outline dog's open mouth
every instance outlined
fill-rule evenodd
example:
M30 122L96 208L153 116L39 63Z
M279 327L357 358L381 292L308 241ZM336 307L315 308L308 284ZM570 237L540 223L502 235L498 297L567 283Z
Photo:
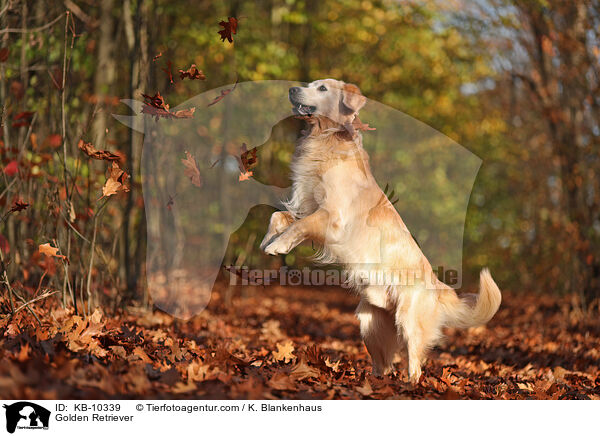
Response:
M294 113L301 115L308 116L312 115L316 110L316 106L305 105L300 103L293 102L294 107L293 108Z

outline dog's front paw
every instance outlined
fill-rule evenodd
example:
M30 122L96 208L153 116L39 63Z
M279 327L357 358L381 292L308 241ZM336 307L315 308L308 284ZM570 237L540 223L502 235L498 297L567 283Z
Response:
M264 248L264 252L269 255L286 254L290 252L293 247L288 241L284 234L278 237Z

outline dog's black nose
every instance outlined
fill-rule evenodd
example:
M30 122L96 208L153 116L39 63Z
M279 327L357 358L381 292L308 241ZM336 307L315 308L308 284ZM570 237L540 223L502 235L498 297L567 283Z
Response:
M301 88L299 87L291 87L289 90L289 94L292 95L293 95L299 92Z

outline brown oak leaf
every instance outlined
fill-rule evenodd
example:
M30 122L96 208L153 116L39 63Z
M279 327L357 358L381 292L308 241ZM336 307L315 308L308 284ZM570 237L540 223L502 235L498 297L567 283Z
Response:
M205 80L206 78L202 71L197 68L195 64L192 64L188 70L179 70L179 72L181 80L182 80L187 77L191 80Z
M18 212L26 209L29 205L28 203L25 203L19 200L16 200L14 204L10 210L11 213L16 212Z
M315 368L309 366L303 357L291 370L290 377L294 380L299 381L304 380L310 378L319 378L320 372Z
M244 171L239 174L239 181L244 181L248 180L253 176L253 172L251 171Z
M219 25L223 27L223 29L217 32L220 34L222 42L224 42L226 38L229 42L229 43L233 43L233 35L237 33L238 20L234 17L228 17L228 21L219 21Z
M39 253L43 254L47 256L60 258L68 262L68 260L66 256L58 254L58 248L52 247L49 242L44 244L40 244L38 249Z
M121 191L125 192L129 192L129 187L125 184L129 176L126 172L122 170L116 162L112 162L112 167L109 171L108 177L106 182L102 189L103 195L101 198L108 197L112 195L116 194Z
M142 93L142 95L146 101L142 108L141 112L154 116L156 121L160 118L192 118L195 111L194 107L173 112L170 110L169 105L165 103L164 99L158 91L153 97Z
M190 178L192 184L198 187L202 187L202 181L199 169L198 168L197 163L195 159L189 152L185 151L186 158L181 160L185 167L184 174L186 177Z
M95 159L109 161L116 161L120 159L120 156L109 151L105 150L99 150L94 147L91 143L86 143L81 138L78 144L78 148L84 152L88 156Z
M294 349L295 349L292 341L288 341L283 344L277 344L278 350L273 352L273 356L276 361L284 361L284 363L287 363L294 359L295 357L293 353Z
M257 165L258 161L257 154L257 149L256 147L250 150L247 149L247 146L244 142L241 147L241 156L240 156L242 164L245 170L249 170L253 168Z

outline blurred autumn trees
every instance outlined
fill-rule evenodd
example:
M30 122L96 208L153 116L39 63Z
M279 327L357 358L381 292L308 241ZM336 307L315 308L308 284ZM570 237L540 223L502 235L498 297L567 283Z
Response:
M600 1L494 1L477 11L470 25L481 30L487 29L485 39L488 46L495 47L495 61L499 75L497 80L499 92L491 92L499 101L503 101L504 117L507 127L503 149L508 153L517 153L522 162L519 174L511 174L514 198L506 204L517 212L516 222L508 225L521 229L511 233L519 235L520 243L507 242L515 259L531 271L526 273L520 266L523 276L535 280L533 286L548 289L570 290L580 294L584 303L600 296L600 124Z
M266 2L157 0L92 1L0 0L0 92L2 115L0 206L7 212L17 200L31 204L26 210L8 214L0 226L0 244L6 264L8 286L25 299L44 288L60 289L66 302L83 302L85 307L102 302L114 304L144 295L145 221L139 170L143 136L112 119L111 113L130 113L118 100L161 93L172 107L206 90L239 81L275 79L309 81L327 76L358 84L365 95L411 115L447 135L484 159L472 194L465 232L464 267L473 277L483 265L490 265L501 286L525 292L573 292L589 302L600 295L600 170L598 110L600 5L596 0L489 0L481 2L361 1L270 0ZM100 200L109 166L82 153L76 146L82 140L120 155L119 166L131 175L131 191ZM172 83L166 71L185 70L195 63L207 79ZM233 43L220 40L218 22L232 15L241 19ZM38 245L50 242L70 261L39 255ZM257 250L253 243L237 235L230 242L241 250ZM246 224L260 232L265 222L250 222ZM375 162L388 156L371 156Z

